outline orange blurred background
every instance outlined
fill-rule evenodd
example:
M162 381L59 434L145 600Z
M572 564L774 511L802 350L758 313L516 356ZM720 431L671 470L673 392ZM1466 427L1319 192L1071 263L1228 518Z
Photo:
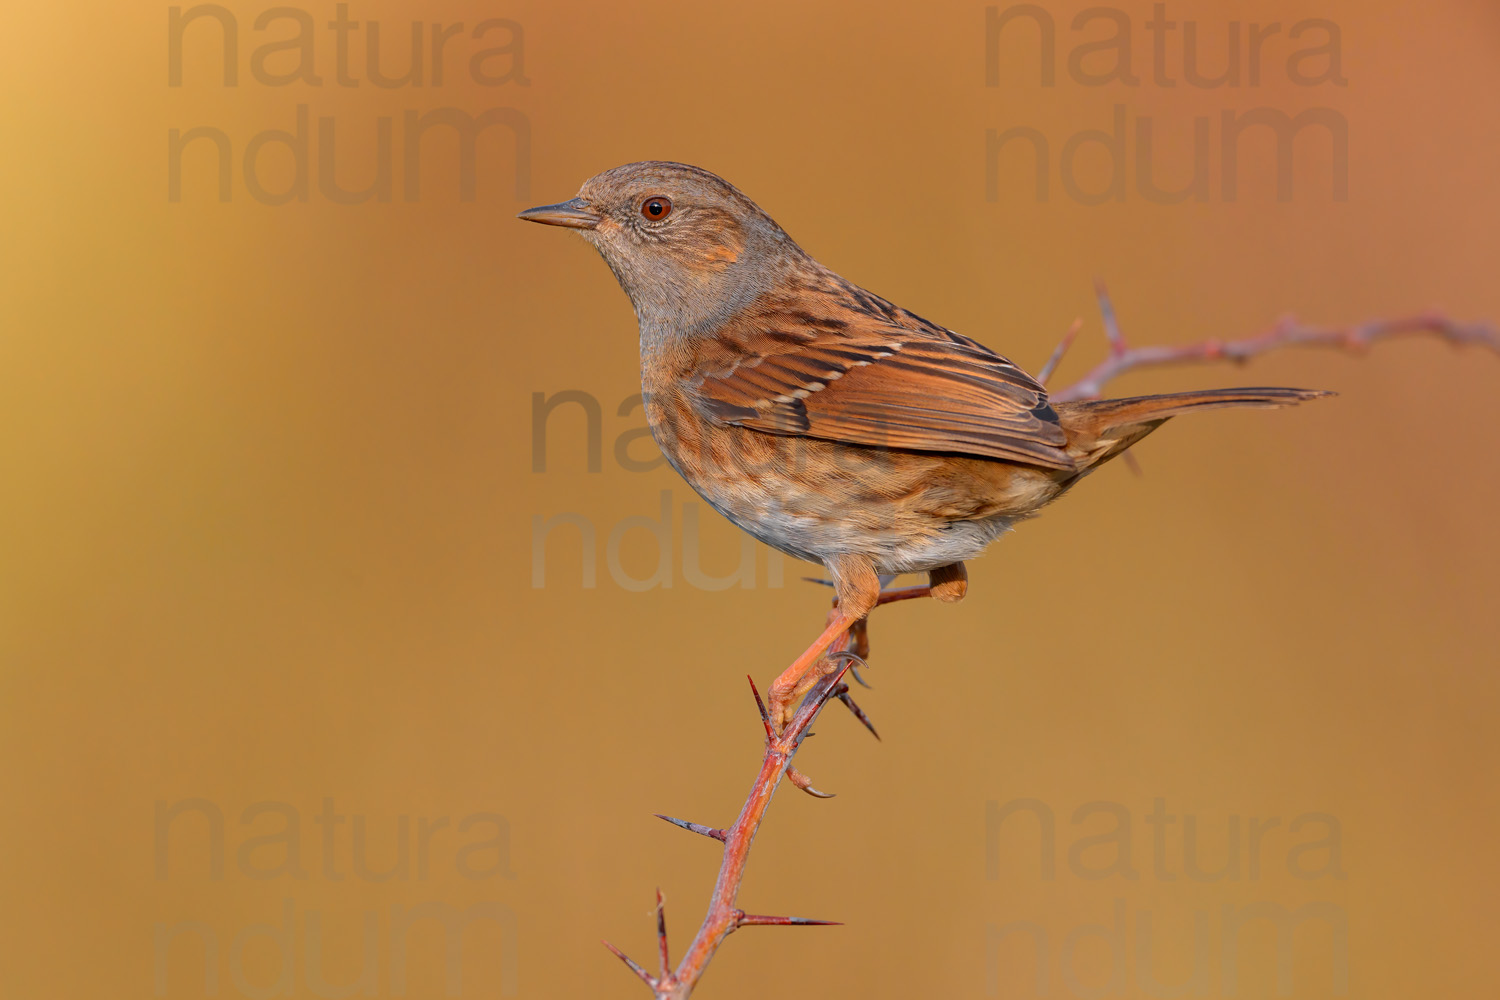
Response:
M1332 325L1443 308L1462 321L1500 318L1500 15L1490 2L1169 2L1164 85L1154 73L1150 3L1120 5L1138 84L1086 82L1116 56L1069 54L1118 30L1101 17L1070 27L1085 5L1054 5L1055 81L1044 86L1034 22L1007 24L987 68L985 5L434 2L349 4L347 85L339 82L335 4L307 5L315 83L297 78L298 51L255 51L299 32L288 14L256 30L261 5L223 8L238 33L236 85L225 86L220 22L205 14L183 29L180 86L170 86L171 7L152 4L37 4L10 9L3 56L4 208L0 538L2 990L12 997L167 996L629 996L640 992L597 939L649 959L651 890L662 885L678 952L700 919L718 862L714 845L651 818L659 811L718 826L732 820L758 764L759 728L743 675L769 680L815 633L827 599L793 562L770 558L700 503L641 439L634 318L609 273L580 240L513 220L522 207L568 198L591 173L638 158L682 159L719 172L756 199L816 257L862 285L1038 368L1075 316L1086 325L1058 385L1102 355L1091 278L1108 280L1127 336L1145 344L1249 336L1286 314ZM1171 369L1122 378L1119 394L1239 383L1332 387L1340 399L1290 412L1218 414L1177 422L1139 448L1143 479L1117 463L971 566L971 597L959 607L909 603L878 613L866 707L885 739L877 744L835 705L798 761L834 801L780 794L756 845L741 900L748 910L845 920L843 928L747 930L726 943L702 996L1149 996L1182 982L1206 996L1300 996L1482 996L1495 989L1496 706L1500 357L1414 338L1365 355L1287 350L1240 370ZM1234 197L1223 191L1223 115L1314 111L1347 132L1347 198L1327 128L1308 127L1283 174L1268 130L1244 134ZM1112 128L1118 104L1127 121L1122 198L1088 206L1068 192L1058 161L1071 136ZM1204 76L1225 71L1231 22L1266 25L1258 82L1196 87L1184 77L1186 24L1192 23ZM1181 188L1191 177L1195 118L1208 126L1207 199L1165 205L1139 188L1137 121L1151 119L1155 182ZM415 148L421 178L409 196L412 119L504 109L476 139L471 200L453 133L434 125ZM405 72L414 17L424 21L422 85L374 86L366 62L370 24L380 24L383 72ZM295 131L305 106L307 199L267 204L299 181L288 145L262 138L252 186L242 160L258 132ZM598 403L598 471L591 471L585 404L552 409L539 473L534 396L568 392ZM986 163L986 132L1032 127L1049 147L1047 200L1020 142ZM222 202L213 136L185 147L176 201L169 190L170 130L217 129L232 153ZM348 192L376 180L382 118L390 130L390 199L336 204L324 169ZM1089 192L1111 181L1102 145L1082 144L1074 177ZM433 23L465 26L445 36L443 80L432 79Z

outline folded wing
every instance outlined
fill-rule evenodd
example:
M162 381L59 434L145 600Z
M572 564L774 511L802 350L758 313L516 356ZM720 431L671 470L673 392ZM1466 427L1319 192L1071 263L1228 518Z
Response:
M701 406L712 419L769 433L808 437L865 446L961 454L1063 469L1075 464L1064 452L1065 435L1042 387L1013 363L965 337L904 328L864 313L847 313L834 318L795 316L795 322L762 323L736 337L742 352L728 369L703 378L697 388Z

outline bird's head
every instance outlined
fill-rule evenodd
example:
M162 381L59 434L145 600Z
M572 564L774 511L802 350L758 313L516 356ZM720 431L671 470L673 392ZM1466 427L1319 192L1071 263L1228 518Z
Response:
M673 162L644 161L613 168L586 180L576 197L562 203L529 209L518 214L524 220L574 229L597 248L634 304L644 333L689 335L711 332L777 282L806 257L785 232L757 205L729 183L701 168Z

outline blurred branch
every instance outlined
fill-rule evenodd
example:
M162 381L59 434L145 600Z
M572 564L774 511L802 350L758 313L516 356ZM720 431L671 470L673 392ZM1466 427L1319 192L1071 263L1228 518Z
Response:
M735 824L723 830L660 814L659 818L681 828L722 843L723 859L705 919L675 970L670 963L663 899L658 889L656 914L660 973L653 975L607 941L603 944L652 989L657 1000L685 1000L694 990L720 945L733 932L746 926L807 926L830 925L838 922L803 918L750 914L737 907L737 897L754 837L774 793L784 777L816 798L832 797L814 788L807 777L792 767L792 760L820 712L833 700L841 701L873 733L869 720L850 697L845 677L868 652L867 628L864 619L834 643L817 666L818 676L785 729L777 734L754 682L750 682L765 733L765 745L761 766ZM877 603L882 604L929 595L927 586L885 591Z
M1353 326L1322 327L1305 324L1287 316L1262 334L1236 340L1207 340L1181 345L1129 346L1119 328L1113 305L1102 282L1095 283L1109 349L1108 356L1073 384L1049 394L1053 401L1088 399L1102 395L1106 383L1136 368L1228 361L1242 365L1258 355L1288 347L1321 347L1361 353L1378 341L1408 335L1436 336L1455 345L1478 344L1500 354L1500 334L1487 324L1463 324L1434 311L1396 319L1376 320ZM1045 383L1055 370L1082 326L1076 320L1040 373L1039 380Z

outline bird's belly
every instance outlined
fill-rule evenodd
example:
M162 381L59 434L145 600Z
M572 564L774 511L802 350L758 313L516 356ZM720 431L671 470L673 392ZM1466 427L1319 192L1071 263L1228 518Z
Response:
M874 449L683 419L664 420L648 399L648 414L656 440L671 464L709 504L753 537L793 557L822 563L833 555L853 553L870 557L880 573L921 572L974 557L1019 519L1032 513L1055 494L1055 485L1041 473L1006 463L944 455Z
M1013 525L1016 518L1002 514L968 520L944 516L913 497L894 498L851 491L828 491L782 477L764 477L754 486L708 482L699 494L737 526L763 542L793 557L821 563L836 554L855 553L870 557L879 573L920 572L973 558Z
M823 563L836 554L855 553L870 556L878 573L897 573L925 571L975 557L1013 525L1015 518L1003 515L967 520L946 519L916 505L878 497L852 497L840 502L795 483L766 481L760 491L734 487L727 498L723 492L700 490L701 495L733 523L767 545L796 558Z

